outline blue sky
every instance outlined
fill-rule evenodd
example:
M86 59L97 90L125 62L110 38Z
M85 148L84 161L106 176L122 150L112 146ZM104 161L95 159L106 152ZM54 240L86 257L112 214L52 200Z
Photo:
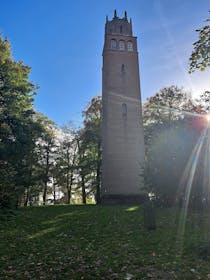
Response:
M210 5L209 0L172 0L104 0L100 1L92 0L1 0L0 32L11 41L14 60L21 60L32 68L30 79L40 87L35 98L35 108L43 113L60 125L72 121L78 126L81 122L82 111L93 96L101 94L101 75L105 17L113 18L113 9L117 9L118 16L123 16L124 10L127 10L128 16L132 18L134 35L138 37L138 44L140 63L141 89L143 102L149 96L153 95L165 86L175 85L182 86L188 90L192 91L194 95L210 89L210 69L204 72L199 72L189 75L187 70L189 57L192 50L192 43L197 40L197 34L194 30L204 25L204 21L208 16Z

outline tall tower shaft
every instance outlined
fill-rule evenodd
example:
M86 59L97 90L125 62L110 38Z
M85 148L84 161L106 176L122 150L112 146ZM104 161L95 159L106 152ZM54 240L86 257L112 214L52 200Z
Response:
M132 23L128 21L126 11L123 18L118 18L116 11L113 18L110 22L107 17L105 28L105 39L103 51L102 90L102 101L103 105L102 122L102 145L103 149L102 156L102 203L110 203L114 204L123 203L137 203L141 202L144 195L142 189L143 185L142 170L144 159L144 144L142 118L140 87L139 68L137 46L137 37L134 37L132 31Z

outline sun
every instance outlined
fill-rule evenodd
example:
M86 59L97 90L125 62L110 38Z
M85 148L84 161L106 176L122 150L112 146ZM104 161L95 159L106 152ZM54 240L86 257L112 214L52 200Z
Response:
M206 115L206 119L209 123L210 121L210 115Z

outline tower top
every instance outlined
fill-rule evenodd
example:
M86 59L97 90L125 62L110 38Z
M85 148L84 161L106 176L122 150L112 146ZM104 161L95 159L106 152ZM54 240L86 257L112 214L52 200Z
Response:
M106 18L105 33L106 34L123 35L128 36L132 36L132 23L130 18L130 22L128 22L127 13L125 10L124 15L122 18L118 18L116 8L114 11L114 16L112 20L109 20L107 16Z
M115 8L114 13L114 18L117 18L117 13Z

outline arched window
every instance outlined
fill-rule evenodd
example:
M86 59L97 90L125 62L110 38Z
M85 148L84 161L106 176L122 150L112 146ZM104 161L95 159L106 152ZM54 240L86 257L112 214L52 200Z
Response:
M116 49L117 47L117 43L115 39L111 39L111 49Z
M127 46L128 51L133 51L133 43L130 41L128 41Z
M120 33L123 33L123 28L121 24L120 29Z
M122 115L125 120L127 117L127 105L124 103L122 103Z
M125 49L125 42L122 40L120 40L119 43L119 50L124 51Z

